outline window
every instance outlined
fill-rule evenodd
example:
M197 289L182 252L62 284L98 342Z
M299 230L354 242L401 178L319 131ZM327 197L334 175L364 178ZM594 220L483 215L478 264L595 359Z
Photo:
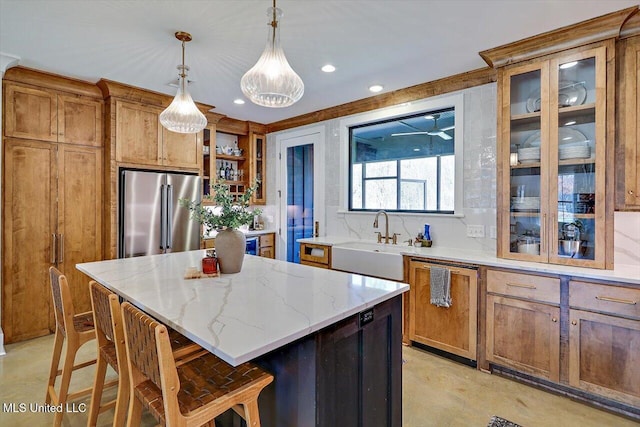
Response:
M349 126L349 211L370 211L383 209L387 211L454 214L455 210L456 194L456 134L456 107L414 112L409 115Z

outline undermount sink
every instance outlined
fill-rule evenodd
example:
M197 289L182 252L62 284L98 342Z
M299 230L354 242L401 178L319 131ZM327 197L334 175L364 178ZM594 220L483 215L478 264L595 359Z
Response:
M359 241L353 241L333 245L332 250L332 269L401 281L404 279L403 262L400 246L388 244L382 244L373 242Z

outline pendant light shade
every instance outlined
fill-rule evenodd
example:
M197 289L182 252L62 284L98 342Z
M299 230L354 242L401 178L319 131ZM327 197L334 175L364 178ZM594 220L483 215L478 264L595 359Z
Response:
M175 32L176 38L182 42L182 65L177 67L180 70L179 77L177 94L171 103L160 115L160 121L163 127L171 131L181 133L196 133L201 131L207 124L207 120L203 113L198 109L187 89L187 75L188 67L186 67L184 62L185 50L185 43L192 40L191 35L185 32Z
M275 7L275 0L272 7L267 9L267 14L269 18L269 28L267 44L261 56L253 67L245 73L241 80L241 90L252 102L258 105L277 108L290 106L299 100L304 92L304 85L302 80L289 65L280 43L278 22L282 15L282 11Z

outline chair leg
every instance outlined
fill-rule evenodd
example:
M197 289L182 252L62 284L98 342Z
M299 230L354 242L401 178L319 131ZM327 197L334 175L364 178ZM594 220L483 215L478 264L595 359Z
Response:
M51 404L51 398L50 387L54 387L59 365L62 349L64 341L64 335L56 328L53 351L50 370L49 378L47 386L45 402L47 404Z
M139 399L134 396L130 396L129 408L128 412L127 423L127 427L135 427L139 426L141 422L142 410L142 403Z
M78 348L73 346L68 342L62 370L60 388L58 395L58 404L63 404L63 410L55 413L54 422L54 426L56 427L60 426L64 412L64 407L67 402L67 398L68 394L71 377L73 370L75 358Z
M98 416L100 412L101 400L103 392L107 367L107 363L98 350L98 354L96 370L92 394L90 402L90 406L88 420L88 426L92 427L96 426Z
M120 369L116 403L113 426L118 427L123 427L125 424L125 420L127 413L127 407L129 403L130 387L129 383L127 378L122 378L126 375L121 374L124 370Z
M244 404L245 420L248 427L260 427L259 406L258 408L257 396L256 399L250 401Z

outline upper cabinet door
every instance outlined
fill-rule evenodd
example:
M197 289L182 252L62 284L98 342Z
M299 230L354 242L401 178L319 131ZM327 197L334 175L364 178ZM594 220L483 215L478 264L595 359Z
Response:
M601 43L591 48L574 49L571 53L501 70L499 76L500 122L499 155L498 224L499 228L498 255L507 258L597 268L612 268L612 236L613 182L605 173L613 174L613 134L614 130L612 84L606 77L616 75L610 68L614 51L612 43Z
M500 157L502 161L502 173L500 178L503 191L498 192L500 209L498 215L500 230L499 255L504 257L532 261L548 262L547 249L548 243L545 231L548 213L548 164L544 159L548 156L549 148L548 106L549 102L549 70L548 63L542 62L501 71L501 86L502 104L499 112L501 127L501 138Z
M101 101L93 100L76 96L58 95L58 142L98 147L102 147L102 123L103 105Z
M121 162L148 165L160 165L162 154L161 142L162 134L161 126L159 122L159 110L155 108L117 100L116 105L116 161Z
M5 83L4 104L6 109L4 130L5 136L53 142L57 141L57 96L55 92L22 86L11 83Z
M162 165L169 166L187 168L200 168L202 161L202 140L203 132L199 132L195 134L183 134L170 131L162 127Z
M606 198L605 175L607 152L606 112L607 108L606 47L601 47L555 59L550 63L551 98L558 101L550 103L550 175L549 179L551 220L549 224L550 260L554 263L604 268L605 246L605 216Z

